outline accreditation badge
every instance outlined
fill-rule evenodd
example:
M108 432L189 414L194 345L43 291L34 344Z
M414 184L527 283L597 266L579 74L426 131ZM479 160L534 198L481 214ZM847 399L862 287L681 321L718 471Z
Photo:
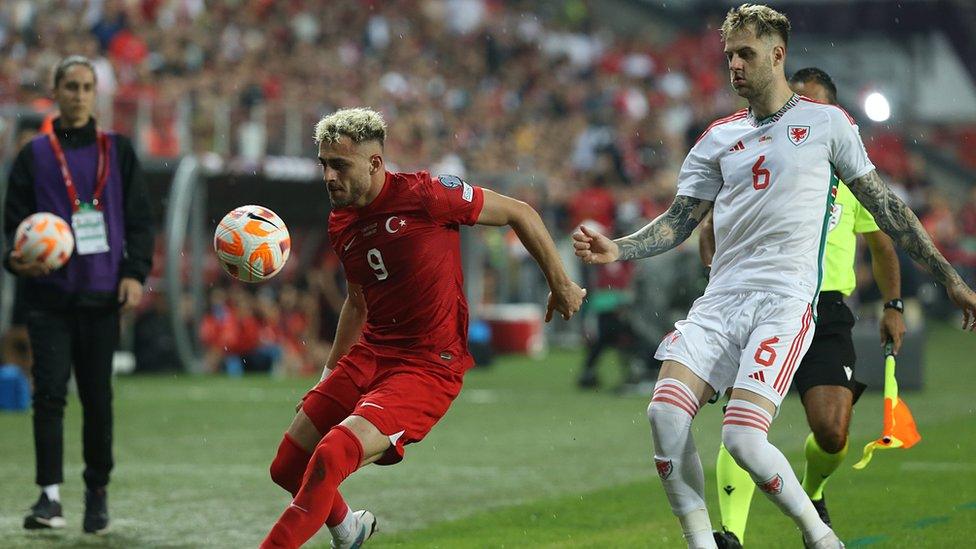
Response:
M72 224L75 240L75 253L79 255L90 255L108 252L107 231L103 212L93 207L89 204L82 204L80 208L72 214Z

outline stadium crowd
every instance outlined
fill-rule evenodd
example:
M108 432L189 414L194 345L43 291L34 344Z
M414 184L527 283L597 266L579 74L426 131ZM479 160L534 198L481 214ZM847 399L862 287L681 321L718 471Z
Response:
M66 53L82 53L95 60L99 91L115 129L134 136L145 156L174 157L182 152L248 154L259 141L258 153L281 154L288 112L296 112L307 134L312 122L332 108L365 104L381 110L391 122L386 152L400 170L428 169L471 178L503 174L510 183L509 194L530 202L558 225L551 230L562 237L583 221L618 235L663 212L673 195L677 165L704 126L735 109L715 21L694 33L633 37L610 34L596 25L586 0L537 7L533 3L492 0L336 0L328 2L329 17L321 17L322 1L105 0L100 2L61 0L11 0L0 4L0 99L45 113L52 107L45 98L51 66ZM317 268L283 275L278 283L250 292L208 274L213 287L199 335L210 370L238 371L277 362L290 372L313 372L325 359L341 299L335 260L322 248ZM976 189L962 205L947 199L928 182L923 158L907 150L904 136L890 130L861 125L872 159L918 214L945 255L972 278L976 275ZM632 287L641 276L639 272L593 272L591 284L612 289ZM138 324L160 312L164 301L157 296L146 305ZM265 137L247 132L258 113L263 113ZM302 154L311 156L312 140L302 133ZM623 307L619 301L607 299L611 311ZM519 253L498 244L499 253ZM179 121L192 120L183 132Z

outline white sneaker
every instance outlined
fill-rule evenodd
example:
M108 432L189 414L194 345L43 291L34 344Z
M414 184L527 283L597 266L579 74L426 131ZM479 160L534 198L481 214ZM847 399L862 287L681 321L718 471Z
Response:
M804 539L804 544L807 549L844 549L845 545L841 541L835 533L831 530L830 532L815 542L810 542Z
M377 529L377 521L375 516L369 510L358 510L353 513L357 523L357 527L353 530L354 534L348 538L344 539L337 539L333 538L331 545L332 549L359 549L373 534Z

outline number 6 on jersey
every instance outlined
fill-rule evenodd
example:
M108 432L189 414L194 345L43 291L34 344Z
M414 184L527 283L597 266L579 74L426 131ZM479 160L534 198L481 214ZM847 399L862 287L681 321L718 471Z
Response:
M368 264L374 269L377 279L381 281L386 279L389 275L381 254L379 250L375 248L371 248L366 255Z
M761 167L765 159L765 155L761 155L753 166L752 168L753 178L753 185L756 190L762 190L768 187L770 182L770 173L768 169ZM760 177L762 177L764 181L760 182Z

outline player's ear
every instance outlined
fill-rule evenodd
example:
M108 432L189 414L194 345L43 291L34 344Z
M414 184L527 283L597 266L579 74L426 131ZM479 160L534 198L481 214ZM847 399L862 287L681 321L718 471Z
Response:
M773 49L774 64L779 65L783 65L785 62L786 53L786 49L784 45L780 44L776 44Z
M383 168L383 160L381 154L375 154L370 157L370 176L376 173Z

